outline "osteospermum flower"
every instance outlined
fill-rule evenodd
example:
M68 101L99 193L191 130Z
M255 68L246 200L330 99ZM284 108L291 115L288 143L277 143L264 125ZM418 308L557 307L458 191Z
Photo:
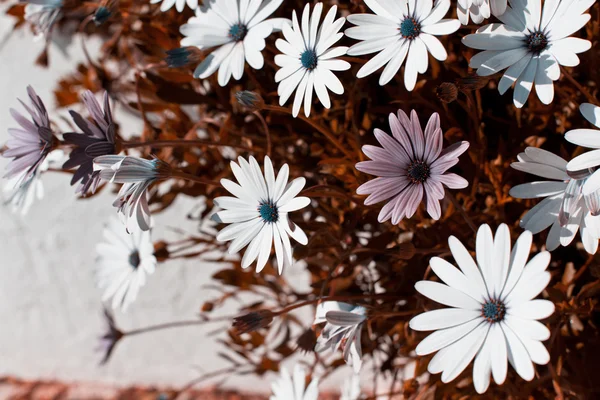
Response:
M23 3L27 3L25 10L25 18L32 26L34 32L38 38L40 38L49 34L55 22L59 19L62 14L63 0L19 0Z
M413 109L410 118L400 109L397 115L390 114L389 121L393 137L378 128L374 130L375 137L382 147L367 145L362 147L363 152L372 160L357 163L356 167L359 171L379 177L360 186L357 190L357 194L369 194L365 201L365 206L388 200L378 215L379 223L391 219L393 224L397 224L404 218L411 218L424 197L427 207L427 211L432 218L438 220L442 214L439 202L444 196L444 186L454 190L464 188L469 184L464 178L446 171L458 162L458 158L469 146L468 142L462 141L442 150L443 137L438 114L432 114L423 133L417 114Z
M285 367L281 367L281 377L271 385L272 389L272 394L268 400L318 400L318 382L319 382L318 378L313 378L307 388L305 385L306 375L304 369L299 365L297 363L294 369L293 378L289 373Z
M100 172L93 169L93 161L95 157L117 153L115 141L115 125L113 121L107 92L104 93L104 111L90 90L82 94L82 99L87 108L92 120L85 120L78 112L70 111L71 116L76 124L84 133L67 133L63 135L65 142L74 146L69 158L63 165L64 170L78 167L71 181L71 185L81 181L77 191L84 195L90 190L94 193L100 181Z
M499 93L503 94L515 83L513 101L516 107L521 108L525 103L534 85L538 97L543 104L550 104L554 96L553 82L560 77L560 66L575 66L579 64L579 59L576 54L589 50L592 44L588 41L578 38L568 37L582 28L590 20L590 14L583 14L594 2L593 0L569 1L545 1L542 11L541 0L525 0L521 1L511 1L505 12L497 17L502 23L489 24L478 29L476 33L465 36L462 40L465 45L475 49L485 50L472 57L469 66L476 69L479 76L489 76L508 68L500 80L498 86Z
M600 131L592 129L575 129L565 133L565 139L574 144L585 147L596 149L585 153L576 157L567 164L567 170L570 172L576 172L581 170L594 169L595 171L583 185L583 194L589 197L600 190L600 169L596 168L600 165ZM600 107L587 103L585 103L579 106L581 114L591 123L596 127L600 127Z
M425 73L428 68L428 51L436 60L444 61L447 57L447 53L442 44L435 36L452 34L460 28L459 20L443 19L450 7L450 0L425 1L410 0L397 2L378 0L365 0L365 4L376 14L357 14L348 16L348 21L356 25L346 30L346 35L361 42L352 46L348 51L349 55L355 56L379 52L358 71L357 78L366 77L385 65L379 81L380 86L387 84L396 74L405 60L404 83L407 90L413 91L417 80L417 75Z
M534 363L542 365L549 362L549 353L541 342L550 338L550 332L539 320L549 316L555 311L552 301L533 299L546 288L551 276L546 270L550 260L550 253L543 251L527 262L532 242L532 234L527 230L518 238L512 251L508 226L500 224L494 239L490 227L484 224L478 229L476 241L476 262L458 239L451 235L448 241L453 256L460 270L441 258L433 257L430 262L431 269L446 284L430 281L420 281L414 286L419 293L437 302L451 307L426 312L415 317L409 322L410 328L420 331L436 331L420 342L416 349L417 355L425 355L437 352L428 365L428 371L433 374L442 373L441 379L445 384L458 377L474 358L473 383L478 393L484 393L489 386L491 374L498 385L506 380L508 361L524 380L532 380L534 376Z
M23 174L29 175L34 174L36 170L43 162L54 146L56 139L52 131L48 114L46 109L42 101L31 86L27 86L27 90L32 106L31 108L21 101L21 103L30 115L31 121L26 118L14 109L10 109L11 115L20 126L20 128L9 128L8 131L13 138L7 141L6 146L9 148L2 153L2 157L13 158L6 168L7 170L5 177L9 178Z
M261 69L265 63L261 52L266 46L265 39L274 31L280 30L282 26L288 23L286 19L277 18L267 19L279 6L283 0L245 0L232 2L228 0L216 0L205 3L203 7L197 8L195 17L190 18L187 24L181 26L180 31L186 37L180 41L182 46L195 46L202 50L220 46L203 60L194 71L194 77L204 79L211 75L218 70L218 85L225 86L229 81L232 75L237 81L243 76L245 61L254 69Z
M502 15L505 11L507 7L507 0L458 0L457 9L457 16L462 25L467 25L470 17L474 23L479 24L485 19L489 18L491 14L496 15Z
M525 152L518 155L519 162L510 164L515 169L552 180L531 182L515 186L509 192L511 196L524 199L539 198L545 198L525 214L521 220L520 225L534 234L541 232L551 226L546 242L547 250L552 251L560 245L566 246L570 244L579 230L583 245L586 251L591 254L596 253L600 236L600 204L598 192L593 192L587 195L583 194L582 189L590 178L591 172L586 170L571 173L567 172L567 161L554 154L544 150L532 147L528 147Z
M108 155L94 158L94 171L98 171L101 179L111 182L123 184L113 205L122 217L126 226L129 231L139 228L143 231L148 231L151 227L151 216L147 199L147 189L156 181L170 177L172 172L168 164L158 159L147 160L135 157L114 155Z
M330 349L335 351L341 348L343 352L344 359L347 364L353 367L354 373L359 374L362 364L361 331L364 323L367 319L365 307L359 306L355 306L350 304L332 301L327 301L318 306L315 319L314 324L326 323L317 341L315 348L315 352L320 352Z
M217 234L218 241L232 241L228 250L229 254L235 254L248 245L242 260L242 268L247 268L257 259L257 273L267 264L273 243L280 275L284 267L292 263L292 250L289 237L304 245L309 241L302 229L288 219L288 213L302 209L310 203L310 199L306 197L296 197L305 185L305 177L296 178L288 184L289 169L287 164L283 165L276 177L270 158L265 157L263 174L255 158L250 156L249 162L240 156L237 163L231 162L232 171L238 183L225 179L220 180L223 187L236 197L229 196L214 198L215 205L225 210L213 214L212 219L218 222L231 224Z
M105 242L97 244L96 250L99 256L97 261L96 272L97 285L103 292L102 301L111 300L112 308L121 308L124 312L136 298L141 287L145 285L147 276L154 273L157 261L154 255L154 249L149 231L143 232L139 231L129 234L118 220L111 218L103 234Z
M302 21L300 26L295 9L292 18L292 25L283 25L283 32L285 39L278 39L275 44L278 49L284 54L275 55L275 63L280 67L275 76L275 82L279 82L278 91L280 106L284 105L295 90L295 94L292 111L296 118L304 99L304 113L308 118L312 106L313 90L325 108L331 108L331 101L327 90L337 94L344 94L344 88L341 82L332 72L350 69L350 63L336 58L346 54L348 47L331 47L342 38L344 34L339 32L345 21L345 17L335 20L337 6L333 6L326 15L323 22L319 25L323 7L323 3L317 3L314 7L311 15L310 4L306 4L302 14Z
M161 12L165 12L169 10L175 5L177 12L182 12L187 4L190 9L196 10L198 6L198 0L151 0L150 3L153 4L161 3L160 8Z

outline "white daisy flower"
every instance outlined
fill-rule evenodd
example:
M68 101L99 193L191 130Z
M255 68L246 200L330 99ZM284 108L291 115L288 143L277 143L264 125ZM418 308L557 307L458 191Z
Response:
M313 378L309 385L305 388L306 373L300 365L296 364L294 369L293 378L289 373L285 367L281 367L281 377L271 385L272 389L272 394L268 400L318 400L318 385L319 381L318 378Z
M541 0L513 0L502 15L496 17L503 23L492 23L478 29L476 33L465 36L462 41L465 45L475 49L484 50L471 58L469 66L476 69L479 76L489 76L508 68L500 80L498 86L499 93L503 94L515 83L513 102L517 108L521 108L525 103L533 86L541 103L550 104L554 96L553 82L560 77L560 66L575 66L579 64L579 59L576 54L584 52L591 48L591 42L578 38L568 37L582 28L590 20L590 15L584 12L594 3L594 0L561 1L551 0L545 2L542 10Z
M362 398L360 383L360 375L356 374L352 374L352 375L344 380L341 391L341 395L340 400L358 400Z
M331 301L327 301L318 306L314 324L318 324L323 322L327 322L318 339L315 348L315 352L321 352L328 349L335 351L341 348L343 352L344 359L347 364L353 367L354 373L358 374L362 366L361 332L363 324L367 319L365 307L344 303Z
M542 365L548 363L551 356L541 342L551 337L548 328L538 321L551 315L554 311L554 304L547 300L534 299L549 283L551 276L546 270L550 260L550 253L545 251L538 254L527 263L532 242L532 233L526 230L518 239L512 251L509 230L505 224L500 224L494 239L490 227L485 224L478 229L476 241L476 263L461 242L454 235L449 238L449 247L460 270L441 258L435 257L430 260L431 269L446 284L430 281L420 281L415 285L416 291L437 302L451 307L426 312L411 319L409 325L413 330L424 331L437 330L421 342L416 349L417 355L426 355L438 351L428 364L428 371L433 374L442 373L441 379L445 384L458 377L474 358L473 383L478 393L485 393L490 383L490 372L497 384L502 384L507 376L507 360L522 378L529 381L534 377L534 363Z
M280 107L284 105L296 89L293 105L293 116L296 117L304 99L304 112L307 118L311 112L313 89L324 108L331 108L331 103L328 90L338 94L344 94L344 88L341 82L331 71L346 71L351 67L348 62L335 58L345 55L349 48L343 46L331 47L345 35L339 31L345 22L345 17L334 20L337 12L337 6L333 6L326 15L321 25L319 24L323 8L323 3L317 3L310 14L310 4L306 4L302 14L301 26L296 13L293 10L292 25L283 25L283 32L285 39L278 39L275 44L278 49L284 54L275 55L275 63L280 67L275 76L275 82L279 82L278 91Z
M457 11L457 15L459 20L463 25L467 25L469 22L469 17L472 19L473 23L477 24L481 23L484 19L488 19L492 15L502 15L505 11L507 7L507 0L458 0Z
M280 18L266 19L279 8L283 0L211 0L206 2L204 6L196 9L196 16L189 19L188 23L181 26L180 31L186 37L180 41L182 46L195 46L202 50L219 46L200 63L194 72L194 77L204 79L211 75L218 70L218 85L226 86L232 75L237 81L243 77L245 61L253 68L259 70L264 66L264 59L261 52L266 46L265 39L274 31L281 30L282 26L289 24L289 20Z
M424 74L428 68L428 51L436 60L444 61L447 57L447 53L442 44L435 36L446 35L456 32L460 26L460 21L451 19L443 19L450 7L450 0L436 0L434 5L433 0L412 0L395 2L382 0L365 0L365 4L376 14L356 14L348 16L348 21L358 26L350 28L345 31L346 36L362 41L352 46L348 51L348 55L357 56L379 52L358 71L357 78L366 77L385 65L379 80L380 85L385 85L395 76L406 59L404 75L404 83L407 90L412 91L415 86L418 74Z
M582 189L588 180L591 173L587 170L571 173L567 172L567 161L552 153L538 148L528 147L525 152L518 155L519 162L511 164L512 168L551 180L531 182L515 186L509 192L512 197L525 199L540 198L545 198L525 214L520 223L521 227L530 231L534 234L541 232L551 226L546 242L547 250L552 251L560 245L566 246L570 244L579 230L585 250L591 254L596 253L600 236L600 204L598 192L593 192L587 196L582 193Z
M154 255L154 249L149 231L138 231L128 235L122 224L115 218L111 218L103 233L105 242L98 244L96 248L99 256L97 260L96 273L97 286L104 292L101 300L106 301L112 299L112 308L120 308L124 312L136 298L139 291L146 283L146 276L154 273L157 261Z
M600 169L596 168L600 165L600 131L592 129L575 129L565 133L565 139L574 144L585 147L596 149L585 153L576 157L567 164L567 171L574 172L591 168L596 170L583 186L583 195L589 196L600 190ZM585 118L596 127L600 127L600 107L587 103L585 103L580 106L580 111Z
M287 164L283 165L276 177L270 158L265 156L264 176L256 159L252 155L248 161L241 157L237 158L239 163L231 162L232 171L239 184L227 179L220 180L223 187L236 197L219 197L214 199L214 204L224 210L214 214L211 218L217 222L231 224L217 234L218 241L232 241L228 250L229 254L235 254L248 245L242 260L242 268L247 268L258 258L256 271L259 272L265 267L270 255L273 243L280 275L284 267L292 264L292 249L289 236L305 246L309 241L304 231L288 218L288 213L302 209L310 203L310 199L306 197L296 197L304 187L306 181L304 177L297 178L288 184L289 168Z
M190 9L196 10L198 6L198 0L151 0L150 3L153 4L162 3L160 7L161 12L165 12L171 9L175 5L177 11L182 12L187 4Z

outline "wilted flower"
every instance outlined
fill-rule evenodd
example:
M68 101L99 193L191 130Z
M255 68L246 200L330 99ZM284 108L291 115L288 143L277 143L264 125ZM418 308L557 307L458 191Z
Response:
M515 186L509 192L512 197L525 199L540 198L545 198L525 214L519 225L535 234L551 226L546 242L547 249L552 252L560 245L566 246L570 244L581 227L580 234L585 250L592 255L597 251L600 234L600 206L599 195L597 191L586 195L582 194L582 189L590 178L592 172L587 170L571 173L567 172L567 161L556 155L545 150L533 147L527 147L524 152L518 155L519 162L511 164L512 168L545 178L552 179L527 183Z
M462 141L442 150L443 138L438 113L432 114L423 133L417 114L413 109L410 118L400 109L397 115L389 114L389 121L393 137L378 128L374 130L375 137L383 148L370 145L363 146L362 150L372 160L356 163L356 170L379 177L360 186L357 190L357 194L369 194L365 201L366 206L390 199L379 212L378 221L383 222L391 219L392 224L397 224L404 218L411 218L424 197L429 215L436 220L441 216L440 200L444 198L444 186L454 190L464 188L469 184L465 179L453 173L445 172L458 162L458 158L469 146L468 142Z
M119 0L102 0L102 1L94 13L93 22L98 26L102 24L108 20L112 15L117 6Z
M314 91L325 108L332 107L327 89L339 95L345 92L341 81L331 72L348 70L351 66L348 62L336 58L346 54L348 48L343 46L331 47L342 38L344 34L339 32L345 21L345 17L335 20L337 9L335 5L331 8L320 25L319 24L323 7L323 3L317 3L310 14L310 3L307 3L302 14L303 27L301 31L296 11L293 11L292 25L283 25L284 39L278 39L275 44L282 53L275 56L275 62L280 68L275 75L275 82L279 83L278 89L279 103L282 107L295 90L296 94L294 99L292 111L293 117L297 116L304 99L304 113L307 118L310 114Z
M585 153L576 157L567 164L567 170L570 172L576 172L582 170L593 169L595 170L583 186L583 194L589 197L600 190L600 158L600 146L599 142L600 134L600 130L588 129L575 129L565 133L565 139L574 144L585 147L596 149ZM587 103L585 103L580 106L580 111L584 118L597 127L600 127L600 107Z
M554 311L554 304L547 300L534 299L549 283L551 276L546 270L550 260L550 252L541 252L527 262L532 242L532 233L526 230L518 239L512 251L509 230L505 224L500 224L494 239L490 227L484 224L478 229L476 241L476 263L461 242L452 235L447 242L460 270L441 258L433 257L430 262L431 269L446 284L430 281L416 282L415 289L421 294L437 302L451 307L425 312L413 318L409 323L412 329L420 331L436 331L423 340L415 349L418 356L438 352L430 361L428 371L433 374L442 373L441 380L445 383L452 381L475 359L473 367L473 383L478 393L484 393L490 385L490 373L498 385L506 380L508 361L524 380L532 380L534 376L534 363L542 365L548 363L551 356L541 342L550 338L550 331L539 320L550 316Z
M103 353L103 357L100 363L101 365L106 363L109 359L117 343L124 337L124 333L117 328L112 314L105 307L104 312L104 319L106 327L105 332L100 338L99 344L95 350Z
M580 30L590 19L590 14L584 14L594 1L583 1L563 2L545 1L542 9L541 0L525 0L520 2L512 2L502 15L495 15L503 23L492 23L478 29L476 33L465 36L462 41L465 45L475 49L484 50L471 58L469 66L476 69L479 76L490 76L507 68L498 85L498 90L502 95L515 83L513 102L518 109L524 105L534 85L539 99L543 104L550 104L554 96L553 82L560 77L560 65L573 67L580 63L576 54L588 51L592 45L589 41L568 36Z
M300 365L296 364L294 370L293 379L285 367L281 367L281 377L276 381L272 383L272 394L269 400L318 400L319 391L318 390L318 378L313 378L309 385L305 388L306 373Z
M153 4L162 3L160 9L163 12L165 12L172 8L175 5L177 11L182 12L187 4L190 9L195 10L198 8L198 0L151 0L150 3Z
M123 217L128 230L136 226L143 231L148 231L151 227L151 216L147 199L147 190L155 181L169 178L173 172L167 163L157 159L150 160L127 156L108 155L94 158L94 171L99 171L101 179L111 182L123 184L113 205Z
M236 330L238 334L249 333L266 327L270 325L273 320L274 315L272 311L264 309L265 310L260 310L251 312L238 317L234 318L232 326Z
M27 86L27 90L33 109L21 102L31 117L32 121L29 121L14 109L10 109L10 113L21 128L9 128L8 131L13 138L7 141L6 146L9 148L2 153L2 157L13 158L6 168L7 172L4 176L10 178L20 174L32 175L43 162L54 146L56 139L52 131L47 111L41 99L37 95L31 86Z
M88 90L83 93L82 99L87 108L92 120L87 120L75 111L70 111L71 117L76 124L84 133L67 133L63 135L65 142L74 146L69 158L63 165L64 170L79 167L71 179L71 185L81 181L76 191L84 195L90 190L94 193L100 181L100 171L94 171L93 161L96 157L118 153L115 138L115 125L113 121L107 92L104 93L104 112L92 92Z
M253 69L261 70L265 62L261 51L266 47L265 39L274 31L279 31L283 25L288 24L288 20L279 18L267 19L279 7L283 0L257 0L250 2L232 2L228 0L214 0L205 2L204 6L197 8L195 17L190 18L187 24L181 26L180 33L186 37L181 40L181 46L195 46L202 50L220 46L203 60L194 72L194 77L204 79L211 75L218 70L218 82L220 86L226 86L232 75L235 80L239 80L243 75L246 61Z
M147 276L154 273L157 261L154 255L154 249L149 231L142 232L138 231L129 234L118 220L111 218L103 233L105 242L99 243L96 247L99 256L97 262L96 272L97 286L104 291L102 301L112 300L112 308L120 307L122 311L126 311L130 304L135 300L140 289L145 285Z
M235 94L236 99L240 105L247 108L252 111L260 110L264 107L265 103L262 97L258 93L250 91L240 91Z
M308 328L298 337L297 341L297 345L300 350L305 353L313 352L316 344L317 339L315 331L311 328Z
M288 184L289 168L285 163L276 177L270 158L265 157L263 174L255 158L251 156L249 162L242 157L238 158L239 165L232 161L231 167L239 185L227 179L220 180L223 187L236 197L219 197L214 199L215 205L224 209L214 214L212 218L217 222L231 224L217 234L218 241L232 241L228 253L235 254L248 245L242 260L242 268L247 268L258 258L256 270L259 272L265 267L270 255L273 243L280 275L285 265L292 265L292 251L289 236L302 244L307 244L308 238L302 229L288 219L288 213L302 209L310 203L310 199L306 197L296 197L305 185L305 177L297 178Z
M25 18L32 26L35 34L39 37L47 36L50 32L54 24L62 14L63 0L20 0L21 3L27 3L25 10Z
M348 21L358 26L349 28L345 32L346 36L362 41L352 46L348 51L349 55L355 56L374 53L379 53L361 67L357 74L358 79L365 77L385 66L379 80L379 84L383 86L391 81L406 59L404 74L404 85L408 91L412 91L415 86L418 74L424 74L428 68L429 52L436 60L443 61L447 58L447 53L442 43L435 36L446 35L456 32L460 26L460 21L451 19L442 19L450 8L450 0L435 0L435 6L433 1L405 1L401 2L376 0L366 2L367 6L376 14L356 14L348 16Z
M347 364L353 367L354 372L358 374L362 366L362 359L361 336L362 324L367 320L365 307L357 306L345 303L331 301L326 301L318 306L314 324L318 324L323 322L327 322L318 339L315 349L316 352L321 352L327 349L335 350L342 348L344 359Z

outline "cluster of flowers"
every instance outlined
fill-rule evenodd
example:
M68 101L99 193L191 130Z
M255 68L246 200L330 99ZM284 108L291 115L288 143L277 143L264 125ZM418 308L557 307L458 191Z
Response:
M160 10L167 11L174 5L180 13L186 5L197 12L181 29L183 48L169 52L170 65L181 66L194 60L189 46L203 50L216 47L196 68L193 75L201 80L217 72L220 86L243 77L245 65L261 70L266 37L280 30L284 36L274 43L281 54L276 56L279 105L284 105L295 92L291 114L298 116L301 106L309 117L314 93L326 109L331 105L328 91L342 95L345 88L333 72L348 70L351 65L341 57L378 53L361 67L356 77L363 78L382 68L380 86L390 82L405 61L404 86L411 92L419 76L428 70L428 53L441 62L448 56L437 36L452 34L471 19L476 24L493 15L501 22L485 25L461 41L468 47L483 50L469 61L479 76L490 76L506 69L497 86L502 95L514 84L514 106L523 107L534 85L541 103L551 104L554 94L553 82L560 77L560 66L577 66L578 54L592 47L589 41L569 36L581 29L591 18L586 12L594 0L559 1L507 0L458 1L458 20L443 19L450 7L450 0L409 0L405 2L364 0L373 14L354 14L347 18L354 26L341 33L346 18L336 18L337 7L331 7L321 22L323 3L304 7L300 21L295 11L291 19L269 18L284 0L212 0L199 7L197 0L163 0ZM584 153L569 162L545 150L528 146L512 167L548 180L515 185L509 193L518 199L544 198L520 220L525 231L512 247L508 226L501 224L494 236L488 225L482 225L476 234L476 260L459 240L452 236L447 241L458 268L436 256L429 261L433 271L444 283L421 281L414 286L419 293L449 308L425 312L409 321L412 330L433 332L415 349L418 356L437 352L429 364L429 373L441 373L443 383L453 381L474 359L473 382L478 393L486 392L492 377L498 385L506 380L508 362L524 380L534 379L534 364L547 364L550 355L541 343L551 335L547 327L538 321L552 314L555 306L548 300L535 299L549 284L550 251L570 244L579 229L585 251L596 254L600 231L600 150ZM78 183L79 194L94 192L102 180L123 184L114 204L128 229L113 220L105 231L105 243L99 245L98 283L114 307L128 308L156 264L149 232L152 226L146 191L155 182L176 177L186 179L185 174L157 158L150 160L119 154L123 148L117 137L107 94L102 108L90 91L83 95L91 120L71 111L72 120L81 131L55 135L42 100L28 87L31 107L23 103L32 120L10 110L20 128L8 130L12 136L2 156L12 158L6 177L18 177L12 202L27 205L38 191L39 174L51 152L65 145L72 149L63 169L77 168L71 183ZM356 189L368 205L385 202L377 220L395 224L414 215L422 201L431 219L440 220L445 189L467 188L467 180L449 171L470 145L465 140L444 148L439 114L432 114L423 130L417 112L389 114L390 134L376 128L374 134L381 147L366 145L361 149L370 160L357 163L356 170L377 177ZM302 177L290 181L287 163L277 170L267 155L262 167L253 156L230 162L235 181L223 178L220 183L232 195L213 199L221 210L213 214L214 222L230 224L219 232L217 240L230 243L228 253L235 254L246 248L241 263L244 269L255 263L259 273L270 259L273 246L279 272L294 263L291 239L305 246L309 240L303 229L290 220L287 214L307 207L312 200L300 195L306 183ZM325 324L315 350L343 349L344 358L357 375L362 365L361 328L370 315L363 306L326 301L318 306L314 324ZM273 385L273 399L318 399L317 379L304 390L304 372L297 368L292 377L284 370L280 381ZM29 3L27 17L40 31L48 32L64 4L59 0L37 0ZM581 146L600 149L597 130L575 129L565 135L566 140ZM533 235L550 227L546 248L528 262ZM600 128L600 107L584 103L579 110L588 121ZM351 47L333 46L345 35L360 42ZM360 392L351 381L347 398L358 398Z

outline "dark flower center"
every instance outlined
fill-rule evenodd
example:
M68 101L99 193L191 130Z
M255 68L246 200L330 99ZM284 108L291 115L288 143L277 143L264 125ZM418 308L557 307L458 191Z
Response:
M503 302L499 300L487 300L482 306L481 311L482 315L488 322L493 323L499 322L503 320L505 316L506 312L506 308Z
M233 40L238 41L239 41L243 40L248 32L247 26L243 24L239 23L232 26L231 27L229 31L229 35Z
M538 31L539 32L534 32L529 35L526 39L527 46L530 51L534 53L538 54L548 47L548 39L543 33Z
M428 179L430 175L430 169L428 164L423 161L417 161L412 162L407 169L407 173L408 177L414 185L415 184L419 183L423 183Z
M406 17L400 24L400 32L403 37L409 39L415 39L419 35L420 31L420 25L414 18L410 17Z
M129 256L129 262L131 266L135 269L137 269L141 261L139 253L137 250L134 250Z
M269 201L270 202L265 202L260 205L258 210L260 215L264 222L274 223L278 221L278 209L276 205Z
M306 50L301 56L301 63L303 67L309 70L314 70L317 66L318 58L316 52L313 50Z

